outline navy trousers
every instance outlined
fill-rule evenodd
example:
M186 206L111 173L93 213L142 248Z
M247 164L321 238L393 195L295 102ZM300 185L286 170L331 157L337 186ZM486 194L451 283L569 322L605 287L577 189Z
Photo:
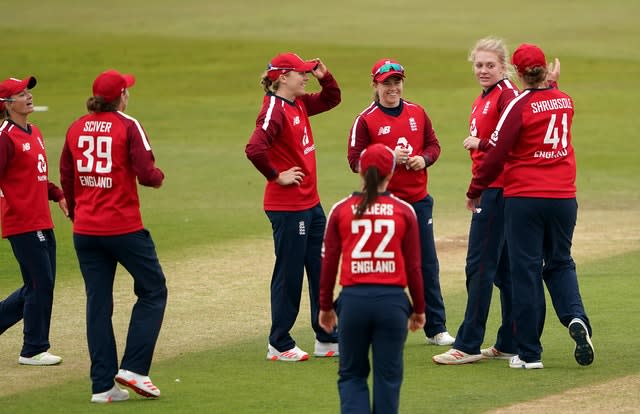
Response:
M133 308L129 325L125 349L120 368L135 372L142 375L148 375L156 343L161 327L167 300L166 280L160 265L152 238L147 229L131 233L114 236L93 236L74 234L74 243L85 284L87 299L87 335L91 366L92 392L99 393L106 391L113 387L118 368L118 358L112 322L113 304L113 285L118 262L130 273L134 280L134 290L137 300Z
M520 359L526 362L541 360L542 348L540 340L544 325L546 307L543 280L547 287L556 313L561 323L566 327L573 318L578 318L585 322L591 335L591 327L584 308L579 290L575 264L571 256L572 238L577 216L577 199L559 199L514 197L505 199L505 215L506 235L509 251L513 290L513 314L515 339L517 343Z
M441 291L439 276L439 265L435 243L432 214L434 201L432 197L429 195L422 199L412 204L417 216L421 246L422 273L423 275L424 293L426 304L426 317L427 321L424 328L427 337L431 337L442 332L447 331L446 322L445 307Z
M31 357L45 351L50 348L49 337L56 269L56 243L53 229L25 233L8 237L11 247L20 267L24 284L0 303L0 334L21 320L24 320L23 337L23 345L20 355L24 357Z
M457 332L453 348L475 355L480 353L480 348L484 340L487 319L491 302L494 284L499 287L502 313L502 322L497 334L495 347L502 352L509 353L517 353L517 348L513 339L511 314L512 310L511 298L512 290L507 247L504 234L504 207L503 190L498 188L490 188L483 191L479 213L473 213L470 227L465 272L468 297L464 318Z
M403 378L403 352L408 330L408 320L411 310L409 299L401 287L378 285L356 285L343 288L336 303L336 309L340 327L338 331L340 352L338 388L340 397L342 414L362 414L366 413L393 414L398 412L400 391ZM371 348L373 367L373 411L371 411L369 390L367 381L370 371L369 354Z
M276 259L271 281L271 316L272 324L269 337L269 343L279 351L283 352L294 347L296 343L290 334L299 312L305 268L309 287L311 325L319 342L337 342L337 334L328 334L318 325L319 303L319 295L321 260L321 251L326 219L322 206L319 204L308 210L291 212L283 211L265 211L272 225L275 253Z

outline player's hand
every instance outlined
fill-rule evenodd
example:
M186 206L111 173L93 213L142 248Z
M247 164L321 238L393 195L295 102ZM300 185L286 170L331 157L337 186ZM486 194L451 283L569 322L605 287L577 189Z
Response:
M480 203L480 197L473 199L466 198L466 208L474 213L479 213L481 212Z
M337 324L337 316L335 310L328 311L324 311L320 310L319 315L319 324L323 329L323 330L329 334L333 333L335 328Z
M413 170L421 170L426 168L426 161L424 157L419 155L411 157L409 157L406 163L409 168Z
M65 216L65 217L69 217L69 212L67 203L65 198L62 198L58 203L61 210Z
M553 63L549 63L548 66L547 82L551 83L552 82L557 82L559 78L560 74L560 62L558 58L555 58Z
M412 313L409 318L409 322L408 326L409 330L413 332L419 329L423 328L426 322L426 317L425 313L418 314L414 313Z
M284 186L295 184L296 185L300 185L305 175L302 171L301 167L296 166L284 171L280 172L276 180L277 183Z
M463 145L466 150L477 149L479 148L480 139L476 137L470 136L469 136L463 141Z
M315 69L311 72L313 76L317 78L317 79L321 79L325 76L328 71L326 65L322 62L320 58L311 59L316 62L317 62L317 65Z
M409 158L410 151L406 148L399 146L397 146L394 151L396 158L396 163L399 165L406 164Z

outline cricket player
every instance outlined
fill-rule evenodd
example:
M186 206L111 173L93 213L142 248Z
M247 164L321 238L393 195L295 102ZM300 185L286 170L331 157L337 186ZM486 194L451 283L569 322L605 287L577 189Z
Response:
M299 348L290 333L299 311L305 269L308 280L311 312L311 322L315 335L314 355L320 357L333 357L339 355L336 332L327 333L317 323L322 239L326 222L325 214L321 205L317 188L315 145L309 117L327 111L339 104L342 95L337 83L320 58L305 62L296 54L289 52L280 54L272 59L262 77L262 84L266 94L256 121L256 126L245 149L248 158L267 180L264 195L264 210L272 225L276 260L271 281L271 328L268 341L267 360L291 362L308 360L308 353ZM305 93L305 87L311 75L317 79L322 89L319 93Z
M486 154L471 182L467 192L467 208L473 211L481 206L481 193L504 171L505 226L513 288L513 327L518 353L509 360L510 368L543 369L541 337L545 320L545 302L543 281L546 285L558 317L576 343L574 356L579 365L590 365L594 358L594 349L591 341L592 329L581 299L574 261L571 256L572 239L577 217L576 184L576 168L571 131L574 109L572 97L547 83L548 70L545 55L538 46L523 43L513 52L512 61L524 89L503 111L489 142L492 147Z
M31 76L24 79L8 78L0 83L0 112L3 116L0 126L0 202L2 237L8 239L21 270L24 285L0 302L0 334L20 321L24 320L23 345L18 360L19 364L46 366L62 363L62 357L47 352L50 347L49 336L56 272L56 243L48 200L56 201L65 215L69 214L66 201L61 190L48 180L48 165L43 136L37 126L28 122L28 116L34 111L31 90L38 82Z
M403 378L403 352L408 326L413 332L425 325L425 306L422 282L419 234L416 215L411 205L397 198L386 190L396 165L394 151L378 142L369 146L360 157L360 174L363 180L363 190L352 195L335 204L330 212L324 242L324 250L321 284L321 300L320 325L330 333L339 322L340 361L338 386L342 413L398 413L400 389ZM371 408L367 379L370 371L369 354L371 350L373 362L373 412ZM339 264L342 290L334 308L333 295ZM408 286L413 306L404 290Z
M87 294L87 337L91 362L92 402L105 403L128 400L129 393L115 385L114 380L145 397L156 398L160 396L160 391L148 376L156 343L162 323L167 299L166 283L150 233L142 225L136 179L141 185L159 188L164 180L164 173L156 166L148 137L138 120L124 113L129 101L129 90L135 83L134 77L110 69L97 76L93 84L93 96L87 100L88 113L72 123L67 132L60 162L61 183L69 204L70 217L73 222L73 239ZM113 284L118 262L130 273L134 280L134 291L138 299L133 308L123 357L118 370L118 358L111 316L113 311Z
M357 116L350 130L348 146L348 161L353 172L359 172L359 160L361 152L373 143L381 143L395 150L398 167L389 184L389 191L403 200L411 204L417 214L420 236L422 271L424 282L427 321L424 330L428 344L447 346L453 344L454 338L447 332L445 308L439 281L439 264L436 251L432 216L434 200L428 192L428 167L434 164L440 155L441 149L430 119L422 106L403 99L405 72L404 67L397 61L385 58L376 62L371 70L372 84L375 96L374 101Z
M433 356L432 360L437 364L454 365L470 363L483 359L508 359L518 353L512 336L511 301L512 295L507 246L504 235L504 216L503 175L501 174L482 192L481 203L472 214L468 243L465 272L468 297L464 318L456 334L455 342L449 351ZM489 139L495 128L501 113L518 94L518 90L509 78L512 73L508 60L509 55L503 40L495 38L482 38L476 44L470 54L474 74L483 91L473 102L469 123L469 135L464 141L464 148L469 150L472 163L472 175L476 173L481 164L486 151L490 148ZM502 318L494 346L480 349L485 337L485 332L494 284L499 288Z

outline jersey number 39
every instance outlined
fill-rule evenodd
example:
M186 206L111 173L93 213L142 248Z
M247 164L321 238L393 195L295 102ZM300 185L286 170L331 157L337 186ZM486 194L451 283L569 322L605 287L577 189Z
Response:
M77 171L83 173L110 173L112 169L112 137L108 136L100 136L80 135L78 141L78 147L82 152L83 158L77 160Z

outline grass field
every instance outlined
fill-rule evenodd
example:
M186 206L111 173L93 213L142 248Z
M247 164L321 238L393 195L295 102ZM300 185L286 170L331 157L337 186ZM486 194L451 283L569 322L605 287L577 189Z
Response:
M486 412L520 403L511 412L593 412L637 412L640 366L628 358L640 349L635 339L640 332L636 300L640 290L636 269L640 266L640 157L634 137L637 130L636 98L640 85L640 51L632 41L640 36L637 21L640 3L624 1L540 1L526 11L513 2L498 2L491 7L468 0L448 3L412 0L269 4L255 0L239 2L112 0L107 6L63 0L9 6L2 0L4 45L0 77L35 75L39 82L34 92L35 105L47 105L50 111L30 116L46 136L51 179L57 183L58 160L67 126L84 112L94 77L110 67L137 75L128 111L145 125L159 165L168 177L161 190L140 189L145 223L154 236L171 291L167 313L151 375L164 394L159 401L138 399L108 408L114 412L337 413L336 361L314 359L304 364L280 364L264 361L269 318L268 289L273 259L270 225L261 209L264 180L243 155L263 95L257 80L271 56L292 49L307 58L321 57L341 85L344 100L336 109L311 119L317 148L320 194L326 209L358 185L346 162L347 133L354 117L371 99L369 69L377 58L396 57L407 69L405 98L424 104L432 120L444 152L430 171L429 189L436 200L434 216L449 330L454 334L462 318L466 299L463 270L469 217L464 208L464 194L469 178L470 161L460 142L466 135L469 106L479 91L465 57L476 39L491 34L505 37L512 49L523 41L541 44L549 59L558 56L562 63L561 87L576 100L573 136L578 161L579 221L574 242L582 293L595 332L596 362L585 370L572 360L572 342L550 308L543 340L545 369L539 372L512 372L503 363L485 362L463 367L436 367L429 358L443 350L424 345L420 334L408 336L401 413L425 413L453 409L464 414ZM84 325L84 291L71 241L71 226L52 204L58 242L58 277L51 336L52 350L66 358L62 366L42 369L16 366L22 329L21 323L0 336L0 413L63 412L67 414L105 409L89 405L90 387ZM118 278L114 320L121 345L132 301L131 280L123 271ZM0 250L0 298L7 295L20 284L19 270L7 241ZM313 341L305 301L294 334L303 349L311 349ZM494 340L498 311L493 308L485 344ZM629 385L637 392L619 392Z

